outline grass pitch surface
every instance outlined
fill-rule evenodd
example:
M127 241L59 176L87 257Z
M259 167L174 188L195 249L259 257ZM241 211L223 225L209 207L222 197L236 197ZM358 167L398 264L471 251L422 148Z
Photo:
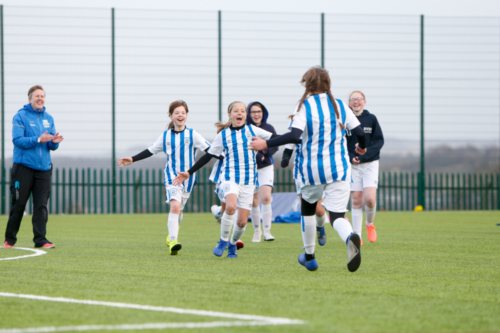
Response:
M251 243L253 229L250 224L243 238L245 245L236 260L212 255L212 250L220 236L220 229L210 214L185 214L178 237L183 247L177 256L170 256L165 245L167 215L87 215L49 216L48 239L56 244L56 249L48 249L46 255L14 260L0 260L0 292L192 309L306 320L304 325L200 328L193 329L177 328L176 332L494 332L500 332L500 225L500 212L481 212L378 212L376 218L378 241L372 244L368 241L364 229L361 268L355 273L348 272L346 266L346 247L332 228L327 226L328 241L324 247L315 247L319 270L311 273L297 263L297 257L301 252L302 242L299 224L273 224L274 242ZM120 325L124 324L206 322L231 319L80 304L71 304L5 297L0 297L0 332L10 329L88 325ZM17 247L32 248L31 218L26 216L19 233ZM26 251L1 248L0 259L31 254ZM0 216L0 231L5 231L7 216ZM140 330L155 332L162 330Z

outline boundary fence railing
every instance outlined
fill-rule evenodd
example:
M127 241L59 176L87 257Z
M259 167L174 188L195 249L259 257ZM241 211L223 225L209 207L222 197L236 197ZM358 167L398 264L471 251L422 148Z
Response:
M119 170L114 192L110 169L87 169L53 169L51 194L48 204L49 214L109 214L113 212L111 196L116 192L117 200L116 212L124 214L135 213L168 213L168 206L165 202L165 188L163 182L163 169ZM425 185L426 210L500 210L500 174L427 174ZM379 210L394 211L404 211L413 210L418 204L418 173L398 173L384 172L380 174L377 204ZM214 184L208 180L211 170L208 166L198 171L198 181L186 205L185 212L209 212L212 205L220 203L214 191ZM274 192L295 192L295 184L291 169L275 169ZM2 184L7 193L7 199L1 203L8 213L11 197L9 180ZM31 197L25 211L32 214L32 203Z

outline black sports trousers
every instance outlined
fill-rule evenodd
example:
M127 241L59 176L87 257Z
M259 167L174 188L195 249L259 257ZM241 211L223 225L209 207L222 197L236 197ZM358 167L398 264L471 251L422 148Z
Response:
M14 245L17 240L17 234L19 230L25 209L31 193L33 204L33 214L32 221L35 247L40 247L49 242L46 238L46 226L48 218L48 210L47 205L51 189L51 178L52 170L43 171L35 170L20 164L14 163L12 169L10 189L11 193L11 202L9 218L5 234L5 239L10 245Z

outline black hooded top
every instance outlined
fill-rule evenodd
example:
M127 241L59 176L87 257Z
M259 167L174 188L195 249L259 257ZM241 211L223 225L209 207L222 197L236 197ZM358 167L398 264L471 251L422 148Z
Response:
M350 131L347 131L347 142L350 160L357 156L362 164L380 159L380 150L384 144L384 140L382 131L377 119L375 116L366 110L362 110L364 111L357 117L361 124L361 126L365 133L367 151L364 155L360 155L355 152L355 145L358 141L356 137L351 134Z
M268 148L262 151L258 151L256 155L257 169L261 169L274 164L274 160L272 156L278 151L278 147L274 147ZM263 115L261 123L258 127L263 129L276 135L277 134L273 126L266 122L269 114L267 109L262 103L255 101L248 104L247 109L248 110L246 124L251 125L249 124L256 126L255 122L252 119L250 115L250 110L252 106L256 103L262 104L263 111Z

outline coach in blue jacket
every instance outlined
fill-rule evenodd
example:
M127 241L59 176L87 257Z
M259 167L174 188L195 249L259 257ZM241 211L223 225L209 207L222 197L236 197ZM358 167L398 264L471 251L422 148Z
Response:
M33 199L33 214L32 221L35 247L50 248L56 247L46 239L46 226L48 218L47 203L50 195L52 167L50 150L56 150L64 137L56 133L53 117L45 112L45 92L41 86L37 85L30 88L28 92L29 103L19 110L13 119L13 136L14 150L10 189L12 198L9 218L6 230L4 248L13 247L17 240L17 234L19 230L26 204L31 194Z

